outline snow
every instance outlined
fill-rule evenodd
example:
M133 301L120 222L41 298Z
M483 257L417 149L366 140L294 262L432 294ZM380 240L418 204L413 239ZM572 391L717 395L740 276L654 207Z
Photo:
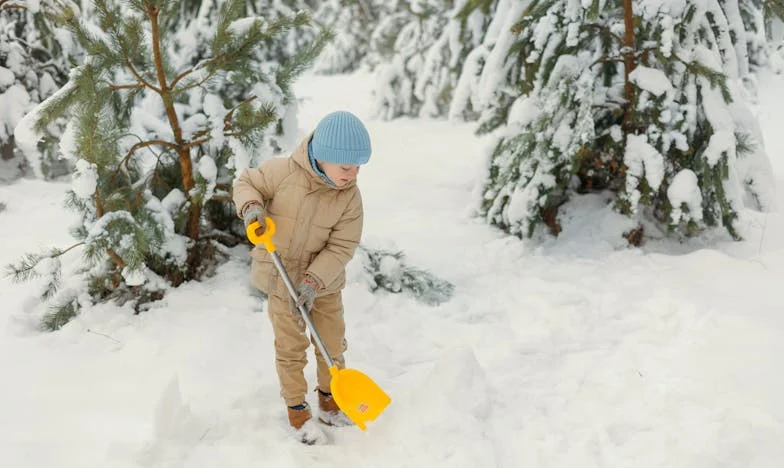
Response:
M185 194L179 189L173 189L161 200L161 204L163 209L171 215L173 215L178 212L180 208L187 200Z
M747 112L734 111L738 126L751 135L757 147L753 155L740 157L738 161L739 169L742 173L745 180L763 181L762 186L755 186L756 191L759 195L762 206L772 210L780 206L777 202L777 186L781 188L781 182L776 183L774 179L776 174L784 168L784 141L778 137L780 130L775 119L776 113L781 101L776 99L765 99L764 94L758 102L759 109L755 113L747 109ZM760 80L760 87L770 89L780 85L782 75L763 74ZM750 116L758 117L759 122L751 122Z
M710 166L715 166L723 156L734 152L735 146L735 138L731 133L725 132L720 132L711 136L709 143L704 152L704 157Z
M777 468L784 457L784 376L780 371L784 345L784 299L779 292L784 274L784 214L743 212L738 224L745 241L706 237L682 244L666 240L652 241L642 249L623 249L616 235L630 220L610 211L599 194L577 199L563 215L562 239L537 245L506 236L470 215L485 160L480 155L487 141L474 136L472 124L423 119L377 120L368 118L372 75L358 73L350 76L302 77L295 89L304 104L299 113L301 137L327 112L344 108L366 118L375 152L359 177L365 205L365 237L392 241L406 253L407 261L456 284L453 299L433 308L402 294L370 293L357 277L358 263L352 262L344 295L349 365L368 374L392 396L391 406L364 432L351 428L327 430L334 445L308 448L288 438L272 357L273 339L264 304L249 285L247 247L239 245L213 278L179 287L138 316L129 305L101 304L91 307L56 334L35 330L35 284L0 284L4 304L0 317L0 450L4 467L121 468L244 466L297 467L494 467ZM8 206L1 214L0 261L5 265L41 247L71 245L68 229L76 215L61 208L68 184L26 179L0 189L0 200ZM779 132L783 121L784 77L761 82L760 125L778 184L784 183L784 140ZM77 248L61 257L65 268L81 255ZM316 373L311 363L305 372L312 385ZM171 194L164 204L177 203L182 194Z
M34 14L39 12L40 10L40 0L27 0L25 3L25 7L27 8L29 12Z
M622 127L618 125L614 125L610 127L610 135L613 140L613 141L618 142L622 141L623 137Z
M222 146L226 139L224 132L224 124L222 119L226 114L226 110L220 97L213 94L206 94L204 101L204 112L208 118L209 123L211 124L210 133L210 143L213 147L218 148Z
M98 181L97 166L84 159L76 159L74 174L72 181L72 189L77 196L83 199L89 199L94 196Z
M499 5L486 33L484 43L489 51L476 90L476 102L482 107L488 106L504 79L507 66L506 62L508 51L512 46L516 37L512 31L512 27L528 2L515 2L502 0ZM499 13L507 10L505 14Z
M58 146L59 146L60 156L65 159L72 160L76 160L78 147L77 140L76 122L73 120L69 120L60 138Z
M649 92L655 96L659 97L666 92L672 89L672 85L664 72L660 70L640 65L635 68L629 75L630 81L642 89Z
M5 66L9 69L16 74L20 74L24 73L25 54L21 47L10 46L3 52L8 55L5 58Z
M649 144L645 135L638 135L630 134L627 136L626 149L624 156L624 164L628 167L627 174L632 177L627 177L626 188L627 193L632 194L633 200L638 200L637 189L639 183L639 179L645 178L649 187L654 191L658 189L662 182L664 177L664 158L653 146ZM631 209L636 210L635 205Z
M567 27L568 33L567 31L567 36L566 43L567 47L574 47L578 45L579 41L579 34L580 32L578 23L574 22L575 23L569 23Z
M146 281L146 277L143 270L139 269L131 269L127 267L122 270L122 275L127 285L132 287L142 285Z
M57 84L52 76L47 72L43 72L40 77L39 90L39 95L45 98L53 94L59 89Z
M258 22L259 26L265 25L266 21L264 17L247 17L237 20L233 21L228 27L228 31L237 36L241 36L247 34L250 29Z
M45 101L39 104L24 115L14 129L15 142L17 146L24 154L37 177L42 178L43 176L41 169L40 158L41 156L37 146L42 135L35 129L35 124L39 119L41 108L49 104L51 100L56 100L62 97L63 95L72 91L75 84L69 80L69 82ZM81 67L74 67L69 73L72 78L82 71Z
M0 87L5 88L9 87L15 83L15 77L13 72L7 68L0 66Z
M97 220L90 228L88 234L88 238L84 241L87 242L93 239L104 237L107 233L106 226L117 221L126 223L132 226L136 224L136 223L132 215L127 211L122 211L118 210L109 212ZM122 245L118 247L123 247Z
M571 138L574 133L570 119L562 119L552 136L552 143L554 148L559 150L563 154L567 153L572 140Z
M449 106L448 116L452 120L458 120L463 118L463 114L469 106L477 84L482 71L482 64L486 57L488 51L484 46L480 45L468 53L463 64L463 68L453 92L453 96Z
M532 99L527 96L521 96L516 99L510 107L509 114L507 121L510 127L509 131L518 131L531 124L540 114L540 109L536 105L540 102L536 99Z
M667 190L667 196L670 203L673 208L670 216L673 223L676 224L681 220L683 214L682 207L685 204L691 217L698 221L702 219L702 196L698 184L698 180L696 174L692 171L688 169L683 169L676 174Z
M0 92L0 122L4 122L5 125L0 126L0 139L5 140L8 138L6 127L12 129L18 125L23 120L25 113L31 106L30 101L30 97L24 87L18 84L14 84L3 92Z
M204 196L205 199L209 199L213 196L216 183L216 179L218 174L218 168L213 158L207 155L203 155L198 162L198 171L201 176L206 182L206 188Z
M736 127L736 132L744 134L749 141L752 147L750 151L739 154L736 163L740 178L753 189L753 201L746 203L749 207L757 206L764 211L768 211L774 209L776 205L776 185L769 155L775 156L775 149L768 147L769 142L764 137L758 120L748 105L739 100L729 104ZM773 79L771 73L759 73L759 79L761 83L767 84Z
M140 104L132 109L131 121L132 128L137 129L140 134L145 134L149 133L155 135L164 140L170 141L174 140L171 126L165 119L165 112L161 100L156 96L152 94L146 96ZM136 143L138 139L132 141Z
M662 15L660 18L660 22L662 29L661 38L660 40L661 44L660 49L664 57L670 57L672 52L673 45L673 41L675 34L673 24L673 17L669 15Z
M210 183L215 183L216 178L218 170L215 162L212 157L208 156L204 156L199 159L198 166L198 170L200 175Z

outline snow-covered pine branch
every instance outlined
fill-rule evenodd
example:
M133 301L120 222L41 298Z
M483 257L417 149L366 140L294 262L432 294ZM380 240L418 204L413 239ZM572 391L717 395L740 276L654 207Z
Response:
M5 8L0 15L0 179L7 180L17 177L29 170L34 176L50 179L67 174L68 164L57 158L57 143L65 125L65 118L53 122L40 132L33 131L23 118L41 102L54 94L67 80L72 60L77 62L80 50L68 33L53 22L51 16L55 2L50 0L32 2L22 1L3 4L17 7ZM61 4L75 7L72 2L66 0Z
M373 35L370 63L377 63L374 109L382 118L391 119L400 116L443 117L467 120L478 118L484 106L477 101L478 83L489 52L501 27L503 15L495 13L514 7L516 2L504 0L461 0L454 2L431 0L405 2L395 14L382 18Z
M334 37L324 48L322 52L314 63L313 71L320 74L335 74L352 72L360 68L364 63L370 47L368 39L379 19L380 15L385 9L383 5L388 2L381 0L328 0L320 2L314 14L314 21L322 27L334 31Z
M428 61L426 57L429 49L442 47L446 38L440 39L448 22L449 15L454 13L448 2L441 0L410 0L400 2L400 9L394 13L382 18L373 35L371 55L377 57L378 64L375 69L376 81L374 92L373 113L385 119L392 119L403 115L412 116L431 114L433 109L438 107L437 103L439 91L432 87L426 87L426 83L432 75L439 51L435 50ZM429 94L430 103L426 102L425 91Z
M370 291L382 289L392 293L406 293L428 305L437 305L447 301L452 297L454 290L454 285L424 270L408 265L404 254L400 251L383 249L372 247L363 244L358 247L356 254L362 264L362 279Z

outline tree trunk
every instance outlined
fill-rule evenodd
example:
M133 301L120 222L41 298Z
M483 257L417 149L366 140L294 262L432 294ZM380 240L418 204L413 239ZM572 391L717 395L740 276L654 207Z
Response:
M186 235L193 240L199 240L199 223L201 212L201 204L193 196L192 192L195 186L192 161L190 155L190 146L184 141L182 130L175 109L172 93L166 78L160 44L161 40L158 19L160 9L150 6L147 12L151 22L153 53L155 66L162 100L174 137L177 150L184 191L190 203Z
M0 147L0 158L7 161L13 159L14 155L15 143L14 135L12 133L8 138L7 142L3 143Z
M634 58L635 46L634 18L632 4L632 0L623 0L623 6L625 30L624 41L624 48L623 52L624 60L625 98L627 102L624 114L623 130L625 135L629 134L632 130L634 111L634 103L635 91L634 86L630 80L630 75L635 67L635 62Z

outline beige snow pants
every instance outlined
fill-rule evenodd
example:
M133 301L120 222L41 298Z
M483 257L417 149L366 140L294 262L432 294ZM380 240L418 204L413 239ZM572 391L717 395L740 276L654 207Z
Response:
M304 374L304 369L307 363L307 351L312 339L308 338L305 322L297 311L293 310L291 298L281 298L271 294L268 299L268 311L274 334L274 341L276 368L280 383L281 395L288 407L304 403L307 390L307 384ZM310 313L313 322L327 349L338 368L345 368L344 352L347 348L343 313L342 294L338 292L316 298ZM329 392L331 379L327 364L316 346L315 347L318 387L322 391Z

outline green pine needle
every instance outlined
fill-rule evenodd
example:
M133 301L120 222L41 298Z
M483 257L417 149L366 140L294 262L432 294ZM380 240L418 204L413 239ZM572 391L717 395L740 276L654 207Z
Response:
M79 314L81 307L81 305L76 298L72 298L61 304L50 307L50 312L45 315L41 322L42 330L52 332L60 329Z

